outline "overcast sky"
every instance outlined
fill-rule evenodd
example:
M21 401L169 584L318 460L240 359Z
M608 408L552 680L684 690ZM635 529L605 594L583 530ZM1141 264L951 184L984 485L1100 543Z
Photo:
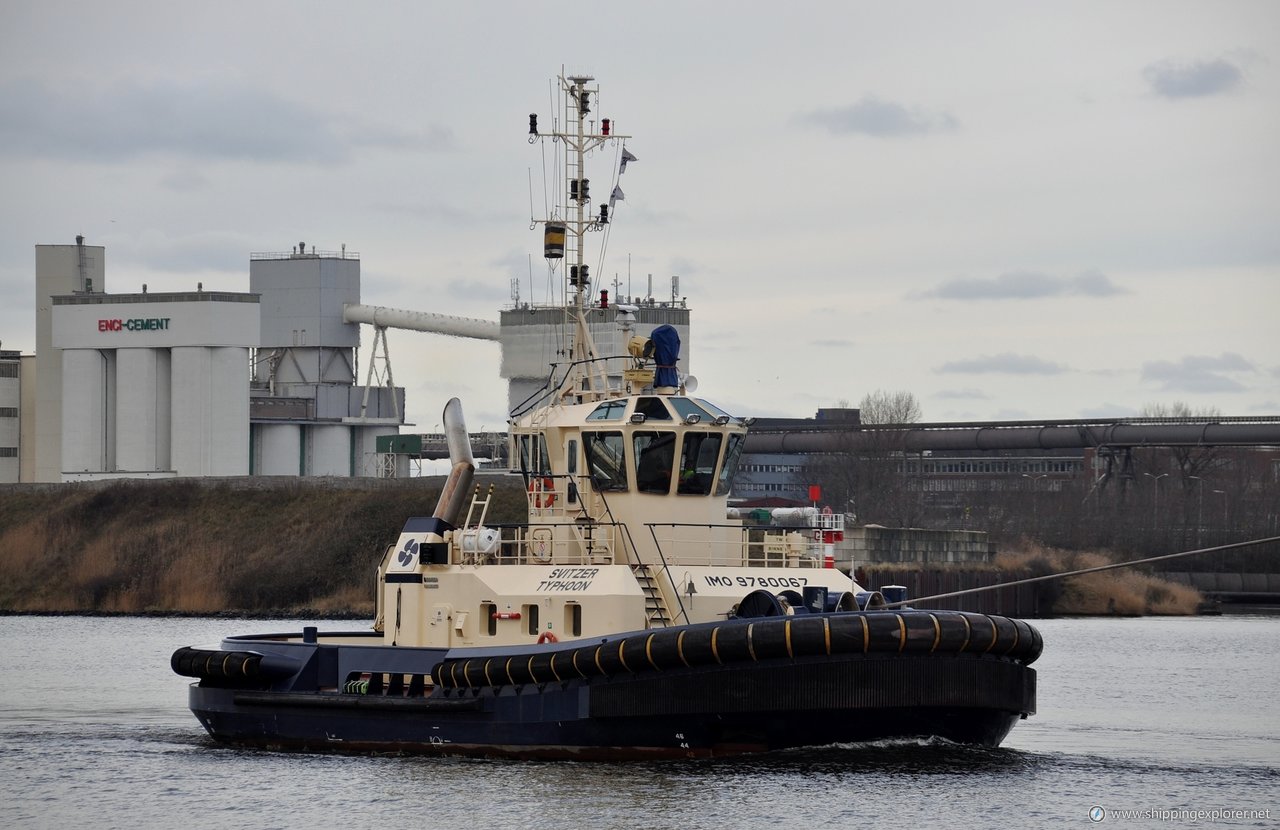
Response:
M77 232L106 249L107 290L247 289L250 251L287 251L295 242L361 253L364 303L494 319L519 279L523 299L546 299L540 232L529 229L530 179L541 202L542 148L526 143L528 112L550 119L549 83L562 67L596 76L603 90L598 112L634 138L603 271L643 292L649 273L661 295L675 274L692 310L691 364L705 395L736 414L801 416L878 389L914 392L928 421L1132 416L1148 404L1183 403L1233 416L1280 413L1280 2L933 3L622 3L561 6L534 3L8 2L0 5L0 339L5 349L34 349L34 244L72 243ZM502 427L506 403L496 344L392 331L394 380L407 387L409 419L431 431L448 396L462 396L471 429Z

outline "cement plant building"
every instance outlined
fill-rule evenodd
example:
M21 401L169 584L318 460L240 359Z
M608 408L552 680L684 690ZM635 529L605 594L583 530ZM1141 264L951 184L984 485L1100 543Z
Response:
M106 293L105 250L78 237L75 245L36 245L36 356L0 351L0 482L259 475L371 476L404 473L378 455L378 438L398 434L405 410L403 388L356 386L355 371L360 327L343 320L343 305L360 303L360 265L358 253L309 251L302 244L290 252L250 255L250 292L207 291L199 284L193 292Z

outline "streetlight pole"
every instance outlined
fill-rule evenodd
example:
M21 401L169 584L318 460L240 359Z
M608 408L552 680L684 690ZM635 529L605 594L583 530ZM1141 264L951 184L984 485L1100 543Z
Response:
M1169 475L1168 473L1161 474L1157 476L1145 472L1143 476L1151 477L1154 482L1153 513L1153 531L1158 523L1158 508L1159 480Z
M1191 480L1196 480L1198 483L1198 506L1197 529L1197 547L1202 546L1203 516L1203 492L1204 478L1195 475L1187 477Z
M1047 478L1047 474L1034 476L1022 473L1022 477L1030 480L1033 497L1033 524L1037 537L1039 537L1038 504L1038 490L1036 486L1036 481L1040 479Z
M1227 532L1228 506L1228 500L1227 491L1215 489L1211 492L1223 495L1223 519L1222 530L1224 534Z

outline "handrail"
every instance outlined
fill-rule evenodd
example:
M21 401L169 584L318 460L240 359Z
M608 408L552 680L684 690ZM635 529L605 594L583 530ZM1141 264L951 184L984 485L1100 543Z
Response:
M674 578L670 571L670 566L667 561L661 545L657 538L653 523L646 524L650 532L660 559L662 563L663 570L666 574L670 585L671 585L680 610L680 614L684 617L686 625L690 623L690 620L682 599L678 590L675 590L675 585Z

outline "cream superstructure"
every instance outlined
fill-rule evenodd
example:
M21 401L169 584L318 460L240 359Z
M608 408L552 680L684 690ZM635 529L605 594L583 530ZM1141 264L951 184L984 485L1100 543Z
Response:
M528 503L528 522L514 527L486 527L488 496L477 489L468 500L472 466L459 404L454 400L444 412L455 467L432 519L412 520L379 567L379 626L388 644L414 646L502 645L606 637L615 633L727 619L750 592L761 589L785 602L850 607L858 587L823 556L823 531L753 527L728 517L728 495L748 425L694 394L680 372L679 336L674 326L662 326L649 337L632 335L635 308L594 303L584 246L588 235L609 223L609 208L590 209L585 164L588 154L625 139L589 114L598 91L587 77L560 78L564 109L559 130L542 134L531 115L530 142L549 138L564 149L568 181L551 215L542 219L547 258L566 280L565 326L571 330L567 361L555 367L540 393L510 419L510 459L524 480ZM591 332L614 316L626 355L599 355Z

